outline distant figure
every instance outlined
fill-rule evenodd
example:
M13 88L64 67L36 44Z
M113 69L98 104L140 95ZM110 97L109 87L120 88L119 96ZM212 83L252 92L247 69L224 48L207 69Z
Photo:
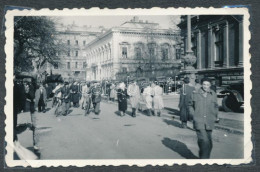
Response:
M218 109L217 98L216 93L212 90L210 89L211 85L211 80L208 78L203 78L202 81L202 88L197 91L193 92L192 97L189 102L189 107L190 111L193 115L193 120L194 128L196 131L198 140L199 152L199 157L202 159L206 159L210 158L211 151L213 146L212 141L212 132L214 128L214 124L217 117Z
M88 94L91 94L92 102L95 114L98 115L100 114L100 109L101 95L102 89L100 85L100 83L95 83L94 86L92 86L88 92Z
M47 102L47 95L46 90L43 85L44 84L40 83L39 88L36 90L35 95L35 107L38 107L38 112L42 112L45 113L45 109Z
M80 105L83 110L84 108L86 98L85 93L86 95L88 91L88 87L85 81L84 83L83 81L81 91L82 97L81 95Z
M118 108L120 115L121 116L125 116L125 113L127 109L127 91L125 87L126 87L124 83L125 82L123 82L119 84L119 88L117 92L118 100ZM123 111L123 115L122 113Z
M199 79L195 79L195 90L198 91L201 87L201 85Z
M62 106L64 106L62 114L64 115L68 115L70 106L70 90L69 83L67 82L65 82L63 88L61 90L63 99L63 103Z
M137 84L136 80L135 79L131 81L133 82L128 86L127 93L130 97L130 101L132 108L132 117L136 117L136 110L138 107L140 96L140 90L138 85Z
M153 101L154 114L160 116L161 116L161 109L165 108L164 107L163 99L162 97L163 93L163 89L158 85L158 82L154 82L152 85L152 89Z
M110 100L114 102L114 101L116 98L116 93L117 95L116 88L116 87L114 83L112 83L110 87Z
M73 103L73 107L79 107L79 102L80 98L79 91L79 86L77 82L74 82L73 86L72 84L71 87L71 102Z
M184 82L183 86L180 90L180 95L179 106L178 106L180 110L180 119L182 122L182 128L187 128L187 121L193 120L192 119L192 115L190 114L188 104L191 99L192 92L196 89L188 83L190 83L190 79L187 77L185 77L183 81Z
M152 105L153 101L152 94L152 89L150 85L151 84L147 84L145 88L144 87L143 95L145 99L146 106L147 108L148 116L151 116L152 114Z

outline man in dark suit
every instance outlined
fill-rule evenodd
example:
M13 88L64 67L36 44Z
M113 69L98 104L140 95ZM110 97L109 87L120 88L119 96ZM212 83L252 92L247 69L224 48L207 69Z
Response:
M208 78L203 78L202 81L202 88L198 90L193 92L191 100L189 103L190 112L193 114L194 130L195 128L198 139L199 153L199 157L202 159L206 159L210 158L210 154L213 147L212 142L212 132L214 128L214 124L216 120L218 111L217 97L215 92L214 91L210 89L211 84L211 80Z

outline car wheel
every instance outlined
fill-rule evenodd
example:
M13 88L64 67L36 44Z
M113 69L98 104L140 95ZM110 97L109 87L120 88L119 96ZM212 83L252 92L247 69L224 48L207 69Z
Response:
M234 112L238 111L240 106L238 102L237 101L234 96L225 96L222 101L222 106L225 112Z

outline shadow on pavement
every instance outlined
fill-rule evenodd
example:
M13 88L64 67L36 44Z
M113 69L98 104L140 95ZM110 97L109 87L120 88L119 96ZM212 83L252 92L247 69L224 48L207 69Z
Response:
M17 126L16 129L16 134L19 134L23 132L29 127L31 127L27 125L29 124L21 124Z
M168 148L169 148L183 157L187 159L198 159L198 157L193 154L188 148L185 144L179 141L170 139L169 138L165 138L162 140L162 144Z
M174 115L179 116L180 116L180 111L172 108L167 107L163 108L168 111L171 111L167 113Z
M47 111L51 110L51 108L47 108L46 107L45 112L49 112Z
M182 127L181 123L180 123L176 121L164 119L163 120L167 125L171 125L179 128L183 128Z

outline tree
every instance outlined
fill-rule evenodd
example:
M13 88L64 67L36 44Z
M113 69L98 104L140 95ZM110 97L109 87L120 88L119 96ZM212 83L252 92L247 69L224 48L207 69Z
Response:
M29 72L39 72L42 67L48 62L49 64L56 65L59 61L57 54L59 52L64 51L64 46L62 46L62 41L57 39L56 34L55 22L53 18L46 17L32 16L18 16L14 18L15 23L14 28L14 72L20 72L24 71Z

